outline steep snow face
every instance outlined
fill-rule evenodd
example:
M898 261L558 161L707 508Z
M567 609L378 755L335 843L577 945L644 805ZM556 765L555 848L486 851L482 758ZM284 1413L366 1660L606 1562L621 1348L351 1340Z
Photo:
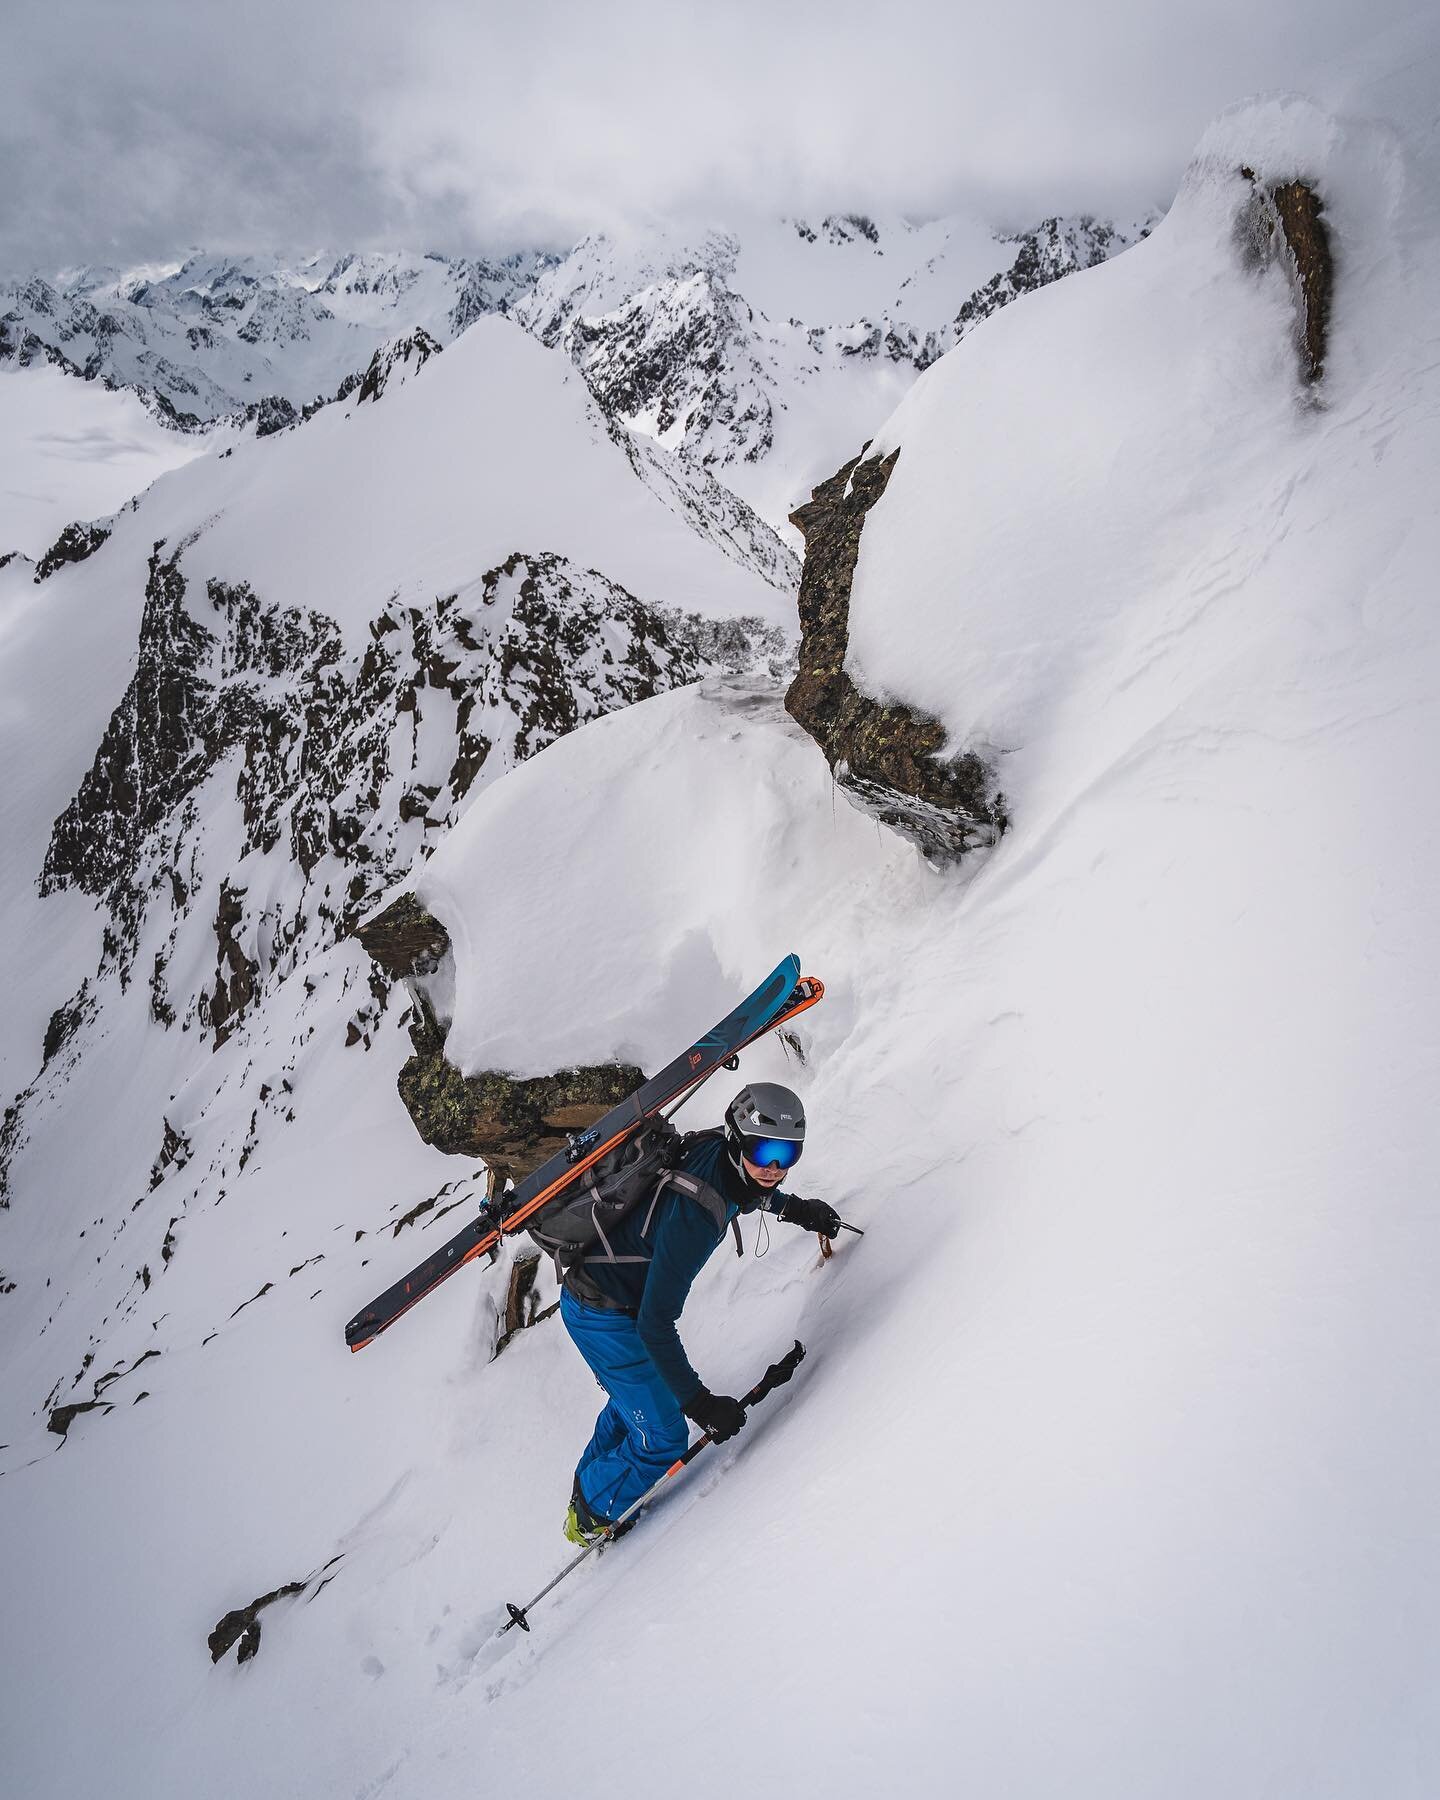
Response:
M1192 653L1208 642L1224 655L1223 599L1279 619L1369 583L1365 534L1291 536L1290 518L1381 512L1407 537L1416 491L1366 455L1360 415L1386 393L1411 431L1426 427L1424 392L1402 402L1425 343L1419 296L1434 270L1425 139L1414 129L1389 153L1384 126L1339 125L1317 103L1293 96L1229 115L1207 134L1167 220L1132 254L1007 311L924 375L875 439L871 454L901 453L883 500L866 522L851 604L850 670L868 691L912 701L948 723L957 742L1009 751L1007 787L1025 780L1026 747L1043 735L1061 699L1085 691L1113 717L1115 704L1087 685L1132 625L1158 647L1183 634ZM1248 217L1255 188L1293 178L1298 168L1320 193L1340 272L1326 375L1317 392L1304 392L1295 339L1296 295L1283 258L1255 266ZM1188 630L1199 595L1217 623ZM941 491L967 496L963 508L939 503ZM1053 590L1063 581L1068 603L1057 616Z
M388 599L430 599L472 581L515 550L550 550L605 573L647 599L719 615L769 610L779 617L785 604L736 550L736 560L711 556L690 529L635 478L623 446L614 442L578 376L505 319L490 317L374 405L352 402L323 410L305 429L237 445L231 456L207 459L151 496L146 530L173 543L200 532L207 577L249 584L280 608L314 605L320 596L343 626L362 633Z
M1007 312L926 376L880 438L902 455L863 539L857 670L1008 746L1014 829L965 880L935 877L867 829L833 841L823 782L757 699L737 751L701 696L667 697L569 740L471 810L421 880L459 945L454 1034L462 1058L524 1054L515 1018L535 1019L546 1057L658 1046L667 995L701 998L735 980L745 943L799 944L832 993L807 1021L802 1086L813 1127L797 1186L829 1196L869 1234L821 1269L781 1241L782 1264L713 1269L686 1322L708 1380L737 1386L797 1333L812 1351L798 1388L615 1558L577 1581L525 1645L477 1653L470 1693L486 1694L486 1754L507 1769L619 1641L626 1674L605 1700L614 1743L645 1742L646 1762L549 1735L547 1780L617 1796L686 1759L705 1720L685 1697L690 1676L753 1667L761 1632L767 1708L687 1776L698 1793L862 1791L880 1763L896 1788L1029 1795L1426 1794L1440 1759L1433 1686L1440 1321L1435 1308L1439 959L1431 926L1440 836L1410 777L1436 765L1440 643L1432 601L1440 434L1433 90L1419 117L1373 78L1346 97L1239 108L1207 135L1173 215L1151 245ZM1305 173L1322 195L1341 270L1320 391L1304 386L1284 265L1252 266L1242 161L1266 184ZM558 883L552 846L620 767L630 774L614 840L584 850L579 883ZM697 809L652 846L649 819L675 814L681 736L695 742ZM445 1791L445 1746L433 1739L402 1757L401 1790ZM852 1692L859 1656L867 1701L813 1730L813 1695ZM481 885L497 857L519 878L499 897ZM551 955L565 1009L545 1005Z

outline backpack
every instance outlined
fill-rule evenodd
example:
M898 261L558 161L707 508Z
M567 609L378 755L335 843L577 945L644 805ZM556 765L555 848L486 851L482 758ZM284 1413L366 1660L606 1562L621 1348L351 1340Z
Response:
M609 1252L608 1234L641 1202L649 1198L678 1162L683 1140L678 1130L662 1116L656 1115L565 1187L552 1202L543 1207L528 1228L529 1237L554 1260L562 1279L567 1270L584 1260L584 1253L599 1243Z

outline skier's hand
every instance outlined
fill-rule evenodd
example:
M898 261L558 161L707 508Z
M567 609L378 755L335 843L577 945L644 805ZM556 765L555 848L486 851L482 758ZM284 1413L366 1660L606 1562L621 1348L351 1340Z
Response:
M781 1216L785 1221L794 1223L807 1231L813 1231L828 1239L837 1237L842 1225L840 1214L825 1201L795 1197L789 1200L785 1205Z
M716 1396L703 1388L686 1409L687 1415L719 1445L734 1436L744 1425L746 1416L744 1407L739 1400L728 1396Z

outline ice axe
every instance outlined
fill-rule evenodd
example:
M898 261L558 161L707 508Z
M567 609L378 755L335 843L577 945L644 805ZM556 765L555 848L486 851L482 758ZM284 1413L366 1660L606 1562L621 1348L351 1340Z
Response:
M637 1499L615 1520L609 1523L599 1537L574 1558L523 1607L507 1602L508 1621L498 1629L498 1637L517 1625L526 1633L530 1630L527 1615L539 1602L593 1553L612 1541L623 1526L661 1491L663 1487L714 1440L707 1432L693 1444ZM757 1384L743 1398L741 1404L748 1410L790 1380L806 1353L803 1344L797 1340L790 1351L768 1369Z

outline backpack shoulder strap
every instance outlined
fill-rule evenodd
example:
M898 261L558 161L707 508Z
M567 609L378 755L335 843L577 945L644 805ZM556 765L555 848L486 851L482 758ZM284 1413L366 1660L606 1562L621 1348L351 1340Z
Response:
M661 1197L668 1187L696 1201L711 1217L718 1233L722 1234L728 1222L728 1208L724 1199L712 1185L689 1173L675 1169L663 1175L657 1183L641 1229L642 1235L648 1237L655 1211Z

